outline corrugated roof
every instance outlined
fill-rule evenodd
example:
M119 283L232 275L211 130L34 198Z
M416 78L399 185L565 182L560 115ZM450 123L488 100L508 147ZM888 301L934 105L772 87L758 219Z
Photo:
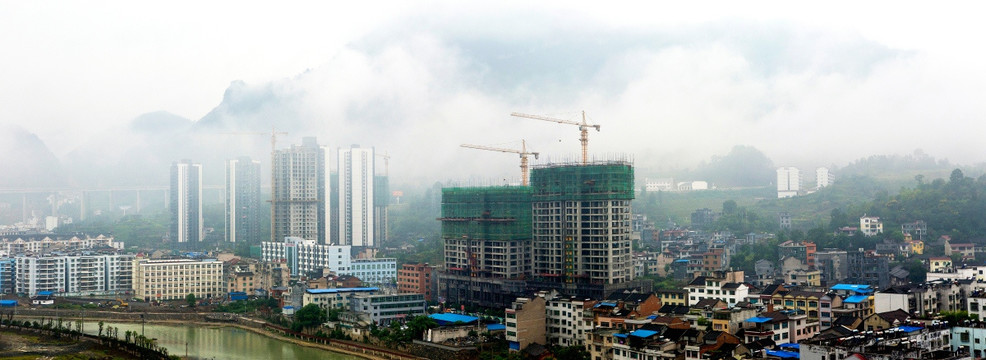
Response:
M360 287L356 288L338 288L316 289L306 289L305 292L312 294L339 293L346 292L361 292L378 291L381 289L377 287Z
M853 295L855 296L851 296L844 300L845 303L858 303L866 301L869 297L865 295Z
M900 326L895 329L897 329L908 333L921 330L923 329L923 327L909 326Z
M766 352L768 356L773 356L781 358L800 359L800 355L799 352L783 351L775 350L771 350L767 349Z
M453 324L457 322L468 323L474 322L479 319L476 317L470 316L451 313L443 313L439 314L432 314L428 316L433 319L441 325L449 324Z
M837 290L854 291L858 293L870 293L873 291L870 285L856 284L837 284L830 289L832 290Z
M761 317L757 316L759 317L753 317L745 320L745 322L762 323L768 322L773 320L772 318L766 317Z
M659 332L651 330L639 329L630 333L629 335L632 336L644 338L652 336L658 334L658 333Z

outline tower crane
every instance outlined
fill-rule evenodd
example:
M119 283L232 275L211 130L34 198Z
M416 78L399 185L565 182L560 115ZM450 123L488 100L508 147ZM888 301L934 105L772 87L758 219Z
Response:
M275 181L274 170L273 168L276 150L276 140L278 135L287 135L287 132L279 132L272 126L270 132L234 132L222 133L228 135L270 135L271 147L271 199L270 201L272 205L271 214L271 238L273 239L275 232L274 222L275 218L275 212L273 208L276 207L277 199L276 192L274 186Z
M392 157L387 153L382 154L377 154L375 155L384 159L385 169L385 173L384 175L389 177L389 159Z
M477 145L467 144L462 144L461 147L485 150L519 154L521 161L520 167L522 172L522 186L528 186L528 155L533 155L537 159L540 153L536 152L528 152L526 148L526 141L522 140L522 145L520 150Z
M552 118L550 117L513 112L509 115L516 117L526 118L547 121L563 124L574 125L579 126L581 134L580 140L582 151L582 161L583 165L587 165L587 155L588 133L588 128L594 128L598 131L600 131L600 125L596 124L587 124L585 111L582 111L582 120L581 122Z

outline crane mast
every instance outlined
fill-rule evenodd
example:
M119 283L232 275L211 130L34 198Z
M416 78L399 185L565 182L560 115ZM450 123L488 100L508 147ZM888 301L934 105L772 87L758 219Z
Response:
M533 155L537 159L540 153L536 152L528 152L526 148L526 141L522 139L522 146L520 150L512 149L469 144L460 144L461 147L477 149L482 150L502 152L519 154L521 161L522 183L523 187L528 185L529 162L528 155Z
M287 135L287 132L279 132L272 126L270 132L236 132L222 133L228 135L270 135L271 147L271 177L270 181L271 187L271 199L270 201L272 206L270 223L271 229L271 240L274 241L275 229L274 225L275 215L274 209L277 203L275 187L274 186L275 181L274 168L274 164L276 152L276 140L278 135Z
M513 112L509 115L516 117L547 121L563 124L574 125L578 126L581 134L580 139L582 154L582 161L583 165L587 164L588 128L594 128L598 131L600 131L600 125L596 124L588 124L587 121L585 111L581 111L582 121L580 122L554 118L544 116Z

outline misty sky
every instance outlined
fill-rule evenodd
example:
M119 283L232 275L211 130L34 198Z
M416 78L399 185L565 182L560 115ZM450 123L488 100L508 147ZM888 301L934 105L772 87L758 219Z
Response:
M871 154L909 153L918 148L935 157L968 164L986 161L981 149L986 93L986 49L981 38L986 31L979 7L974 2L818 2L809 7L799 2L673 2L658 4L552 1L533 6L527 2L264 2L5 2L0 5L0 120L37 134L58 157L76 150L91 138L110 148L126 148L127 137L120 131L142 114L163 110L196 122L212 113L220 128L259 131L275 126L291 130L291 142L304 135L317 135L333 148L359 142L392 154L391 171L424 178L439 170L486 177L517 176L515 156L457 148L462 143L518 147L521 138L550 159L574 159L579 150L576 128L508 117L511 110L571 118L582 109L603 129L590 135L590 153L632 155L641 172L659 175L662 170L687 167L738 144L756 146L779 165L812 166L844 163Z

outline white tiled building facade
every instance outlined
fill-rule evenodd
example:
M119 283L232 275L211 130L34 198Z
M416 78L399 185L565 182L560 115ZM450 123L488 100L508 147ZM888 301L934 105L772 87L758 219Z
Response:
M327 245L319 244L313 240L306 240L295 237L287 237L284 242L262 242L262 259L266 262L285 260L293 275L302 275L310 272L327 268L335 274L348 274L351 270L351 245Z
M131 275L133 255L106 254L82 255L61 255L49 254L37 256L17 256L14 261L15 292L31 296L41 291L50 291L60 295L80 296L91 295L108 295L125 294L131 291L132 279Z
M189 259L154 260L138 259L133 261L133 279L134 297L145 301L154 300L176 300L185 299L188 294L192 294L198 299L223 296L225 288L223 282L223 262L213 259L203 259L199 260Z

